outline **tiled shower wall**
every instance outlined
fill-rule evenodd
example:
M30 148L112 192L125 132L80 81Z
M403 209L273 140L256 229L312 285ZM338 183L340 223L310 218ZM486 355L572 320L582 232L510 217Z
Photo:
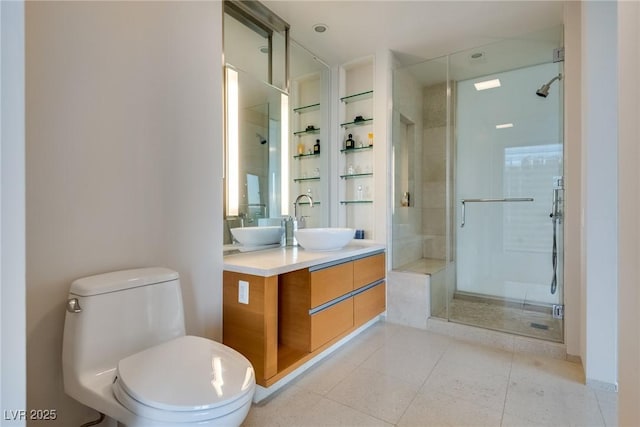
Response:
M446 143L447 125L447 86L445 82L423 88L423 137L422 164L423 168L422 183L422 230L425 237L423 245L423 258L446 259L446 205L447 147ZM451 99L451 110L455 111L453 104L456 95L452 92ZM450 127L452 135L455 124L451 119Z
M422 163L422 108L423 104L422 87L408 71L399 70L394 76L394 105L393 118L394 166L393 226L392 235L393 253L392 268L399 268L423 257L422 206L422 196L421 192L423 167ZM401 195L408 190L410 194L410 206L401 206Z

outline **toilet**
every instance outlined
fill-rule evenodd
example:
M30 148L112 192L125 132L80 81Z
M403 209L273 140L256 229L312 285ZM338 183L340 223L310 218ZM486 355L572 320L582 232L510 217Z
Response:
M62 358L64 390L69 396L128 427L169 426L239 426L248 414L255 389L255 375L251 363L240 353L215 341L185 334L184 314L178 273L167 268L143 268L101 274L76 280L70 286L64 330Z

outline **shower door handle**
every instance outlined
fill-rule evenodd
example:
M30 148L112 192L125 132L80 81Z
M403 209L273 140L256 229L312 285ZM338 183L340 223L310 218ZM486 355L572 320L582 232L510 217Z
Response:
M466 203L483 203L506 202L533 202L535 198L479 198L475 199L461 199L462 207L462 213L461 228L463 228L465 224L466 214Z

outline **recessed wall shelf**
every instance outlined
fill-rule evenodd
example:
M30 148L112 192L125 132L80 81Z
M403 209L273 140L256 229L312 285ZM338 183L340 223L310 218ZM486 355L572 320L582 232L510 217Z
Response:
M313 157L317 157L320 156L320 153L312 153L310 154L298 154L293 156L293 158L297 159Z
M345 179L349 179L365 177L372 177L373 175L373 173L358 173L354 174L350 174L340 175L340 178Z
M379 151L374 149L373 142L374 133L378 131L378 122L374 123L376 112L374 101L374 57L369 57L347 64L341 68L339 85L342 97L339 98L337 129L343 137L339 150L343 155L338 156L338 166L336 171L339 178L337 187L338 191L337 198L339 205L337 222L340 226L364 230L369 239L376 235L375 194L370 191L376 184L373 174Z
M304 201L301 201L296 204L301 205L309 205L311 204L307 201L303 202ZM322 203L319 201L315 201L315 199L313 203L315 207L315 205L319 205Z
M319 181L320 179L320 177L310 177L306 178L294 178L294 182L300 182L315 181Z
M371 146L358 147L349 149L341 149L340 152L345 153L349 153L362 151L371 150L373 149L373 145L369 145Z
M349 204L369 204L373 203L373 200L342 200L341 202L340 200L340 204L346 205Z
M294 135L299 136L314 134L316 134L320 133L320 129L318 128L316 128L312 130L305 130L294 132Z
M351 95L350 95L340 98L340 101L346 103L354 102L363 100L370 99L373 97L373 90L372 90L364 92Z
M317 104L313 104L296 108L292 110L296 113L305 113L314 111L318 111L320 108L320 103L315 103Z
M346 129L351 128L357 126L361 126L370 124L373 122L373 118L367 118L369 119L364 119L362 120L349 122L343 123L339 126Z

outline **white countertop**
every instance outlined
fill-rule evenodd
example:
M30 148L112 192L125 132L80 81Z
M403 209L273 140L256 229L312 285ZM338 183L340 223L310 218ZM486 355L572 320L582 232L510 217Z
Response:
M333 251L309 251L299 247L283 247L258 251L233 254L225 256L223 266L224 270L267 277L276 275L321 264L333 262L347 258L356 257L385 250L385 246L377 243L354 240L342 249Z

